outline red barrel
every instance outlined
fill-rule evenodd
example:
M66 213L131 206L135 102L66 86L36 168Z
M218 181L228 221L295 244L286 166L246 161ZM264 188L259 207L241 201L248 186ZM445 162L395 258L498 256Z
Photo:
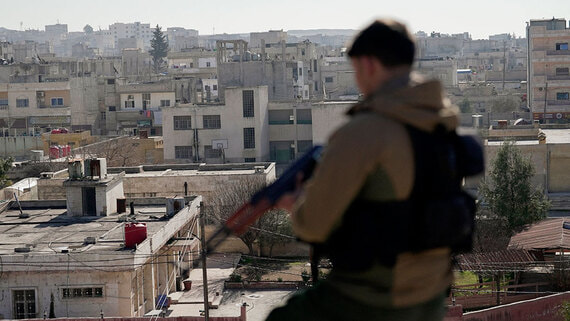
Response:
M125 223L124 231L125 235L125 248L135 248L137 244L141 243L146 239L147 235L147 230L146 223Z
M51 159L55 159L59 158L59 147L56 145L51 145L49 149L49 154Z

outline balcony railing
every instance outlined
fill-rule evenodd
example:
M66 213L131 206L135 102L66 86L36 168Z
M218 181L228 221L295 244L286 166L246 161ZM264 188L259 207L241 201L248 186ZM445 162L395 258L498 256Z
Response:
M547 76L547 80L570 80L570 75L557 75L555 76Z
M546 53L548 56L559 55L570 55L570 50L547 50Z

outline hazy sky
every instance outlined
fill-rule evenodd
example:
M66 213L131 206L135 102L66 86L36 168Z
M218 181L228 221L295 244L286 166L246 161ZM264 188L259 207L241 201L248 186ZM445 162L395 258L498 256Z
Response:
M131 22L138 21L166 27L184 27L198 30L201 35L216 33L246 33L255 31L327 28L359 29L376 17L395 18L407 23L413 32L417 31L451 33L470 32L475 39L487 38L489 34L514 33L518 36L524 36L526 20L547 18L570 18L570 0L441 0L437 1L373 0L263 0L120 0L24 0L8 2L4 0L0 8L0 27L18 30L23 22L23 29L43 29L46 24L64 23L68 25L70 31L80 31L88 23L95 29L108 29L109 24L116 22Z

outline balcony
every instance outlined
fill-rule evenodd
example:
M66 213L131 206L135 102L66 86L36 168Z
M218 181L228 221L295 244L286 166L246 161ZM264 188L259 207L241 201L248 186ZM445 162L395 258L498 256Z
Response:
M546 53L547 56L555 56L566 55L570 55L570 50L547 50Z
M555 76L547 76L547 80L551 81L556 80L570 80L570 75L557 75Z

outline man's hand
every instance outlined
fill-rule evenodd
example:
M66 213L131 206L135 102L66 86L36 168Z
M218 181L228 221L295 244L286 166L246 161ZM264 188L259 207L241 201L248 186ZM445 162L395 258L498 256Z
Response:
M291 213L295 210L295 205L300 196L304 193L304 190L302 182L303 178L303 172L299 172L296 178L296 186L293 192L286 193L281 197L279 199L275 205L276 208L284 209Z

